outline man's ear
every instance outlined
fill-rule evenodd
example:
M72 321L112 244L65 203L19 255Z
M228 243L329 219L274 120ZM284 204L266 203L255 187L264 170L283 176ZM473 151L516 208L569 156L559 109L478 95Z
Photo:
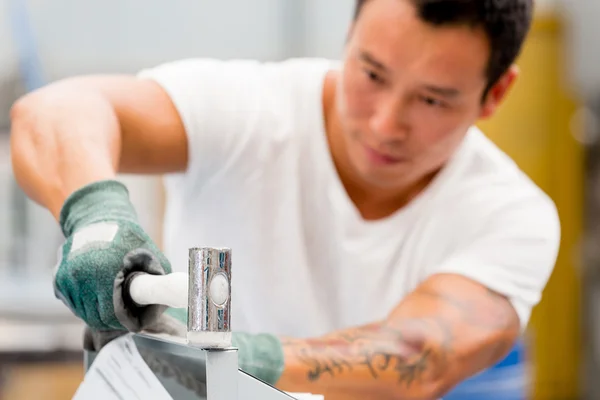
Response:
M480 116L481 119L485 119L494 115L497 109L504 99L520 73L520 71L517 65L512 65L507 71L490 89L487 94L482 106Z

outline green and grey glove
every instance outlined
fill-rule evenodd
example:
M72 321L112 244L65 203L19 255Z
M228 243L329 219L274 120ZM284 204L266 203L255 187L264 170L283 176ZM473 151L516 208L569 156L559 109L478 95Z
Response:
M238 354L239 369L271 385L275 385L283 373L284 367L284 354L281 342L275 335L264 333L256 334L252 334L240 332L232 332L232 345L239 349Z
M282 374L284 367L284 354L282 345L280 340L274 335L264 333L258 334L253 334L238 332L232 332L232 346L238 348L238 365L241 370L263 381L272 385L276 384ZM169 308L154 326L150 327L147 331L157 333L165 333L184 337L187 332L187 310Z
M138 332L155 323L167 307L159 305L139 306L128 297L127 290L123 290L136 273L143 272L158 275L171 273L171 266L167 259L140 226L127 189L122 183L114 180L106 180L90 184L76 191L66 200L60 214L60 224L66 240L59 250L59 259L54 275L55 295L65 303L93 331L110 333L127 331Z

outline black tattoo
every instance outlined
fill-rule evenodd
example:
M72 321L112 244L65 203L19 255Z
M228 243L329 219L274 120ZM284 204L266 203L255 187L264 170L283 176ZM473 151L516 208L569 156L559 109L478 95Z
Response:
M403 363L397 362L396 369L399 373L399 383L406 382L408 387L416 380L420 380L421 376L425 373L429 365L429 357L431 353L431 350L427 350L421 354L419 359L411 363Z
M334 378L336 373L341 374L345 369L352 370L352 366L350 362L335 354L335 351L330 351L327 359L321 360L311 354L312 353L308 348L299 349L298 358L309 367L308 378L311 381L316 381L323 375L327 374Z
M397 375L398 383L409 386L418 381L432 368L432 350L413 343L409 343L403 338L402 327L383 324L341 333L333 339L309 341L308 346L297 349L297 358L308 367L307 378L312 381L318 380L324 376L334 377L345 372L349 372L358 367L365 367L373 379L379 379L383 373L394 371ZM419 329L430 329L435 323L441 327L437 328L443 336L443 342L449 346L451 337L447 335L449 328L445 327L443 321L428 321L415 319L406 321L410 325L412 330ZM437 349L437 358L444 364L447 357L444 349ZM407 357L404 351L408 348L416 354Z
M300 362L308 367L307 378L311 381L316 381L324 377L332 378L348 372L366 372L374 379L394 379L406 389L427 382L437 382L444 379L444 375L450 370L455 351L464 352L470 338L483 336L494 342L478 350L478 359L488 358L487 365L500 356L512 345L515 329L519 322L515 312L507 298L491 290L466 291L456 294L424 288L414 292L414 296L426 296L421 299L424 311L431 304L431 315L420 318L406 318L402 314L392 315L384 322L333 334L325 338L301 341L290 345ZM436 301L433 305L427 301L427 297Z
M429 360L430 350L426 350L420 354L416 360L407 360L401 356L393 355L380 352L364 352L362 355L362 360L357 363L367 367L372 377L375 379L379 378L381 372L385 372L394 364L394 369L398 374L398 383L404 383L409 387L415 380L419 380L422 375L426 370L429 364Z

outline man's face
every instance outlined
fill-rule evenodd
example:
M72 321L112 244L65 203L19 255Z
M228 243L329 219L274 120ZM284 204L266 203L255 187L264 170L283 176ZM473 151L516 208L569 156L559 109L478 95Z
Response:
M423 177L436 170L446 162L460 143L469 127L499 100L498 89L493 90L496 95L488 106L482 105L481 99L487 82L485 73L489 56L489 45L485 34L481 29L464 26L434 26L420 20L413 6L406 0L371 0L365 4L351 31L347 45L344 65L338 85L337 104L344 135L343 140L349 163L359 177L370 185L389 189Z

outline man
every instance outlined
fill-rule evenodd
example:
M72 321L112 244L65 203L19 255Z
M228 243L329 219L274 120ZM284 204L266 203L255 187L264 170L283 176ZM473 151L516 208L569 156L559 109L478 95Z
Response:
M31 198L48 208L60 223L66 238L55 278L56 294L96 331L142 330L155 322L162 308L122 308L119 289L128 272L140 269L159 274L185 269L188 247L231 246L234 255L233 310L234 343L240 348L241 368L285 390L321 393L328 399L433 399L441 396L456 384L501 360L525 328L555 263L561 233L554 203L473 125L493 114L519 74L514 64L532 19L532 0L358 0L342 63L309 58L273 63L200 59L178 61L143 71L137 76L86 76L60 81L20 99L12 110L12 158L17 179ZM139 225L125 187L115 180L117 173L166 174L167 204L164 256Z

